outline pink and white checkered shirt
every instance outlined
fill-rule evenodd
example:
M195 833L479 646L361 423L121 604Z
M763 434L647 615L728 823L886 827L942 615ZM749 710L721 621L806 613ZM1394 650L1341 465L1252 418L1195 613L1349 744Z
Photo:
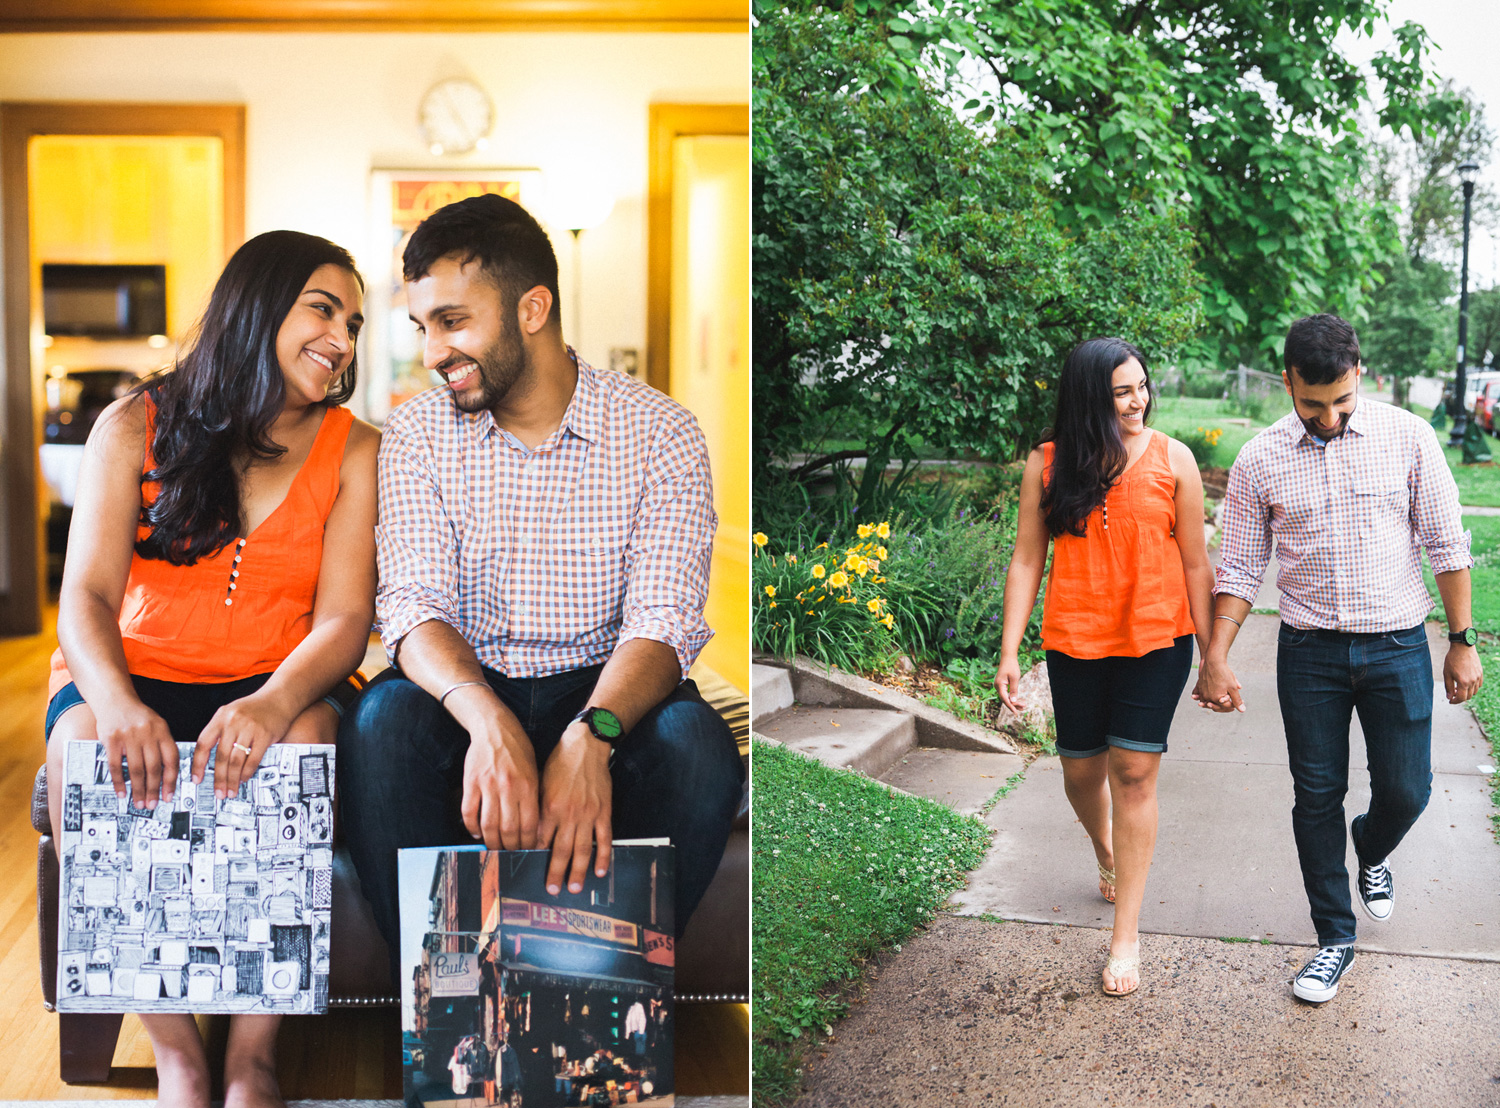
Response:
M377 619L389 656L409 631L429 619L449 623L474 648L481 664L516 678L543 676L606 661L618 643L638 637L659 641L675 649L684 675L712 635L703 617L716 521L706 443L695 418L682 405L620 372L596 370L579 358L577 387L559 428L532 452L496 424L491 412L461 413L444 385L429 390L395 408L385 424L379 455Z
M1421 573L1421 548L1426 548L1435 574L1470 568L1469 535L1462 527L1457 488L1431 426L1405 410L1360 397L1342 435L1324 444L1310 436L1293 412L1259 434L1241 450L1230 474L1222 518L1224 533L1215 589L1254 602L1275 541L1282 620L1293 627L1364 633L1398 630L1422 623L1434 606Z

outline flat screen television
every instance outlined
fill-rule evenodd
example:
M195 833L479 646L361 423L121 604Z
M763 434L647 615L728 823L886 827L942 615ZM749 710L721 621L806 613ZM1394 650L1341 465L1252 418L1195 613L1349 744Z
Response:
M44 325L47 334L96 337L135 337L166 333L165 265L46 264L42 266Z

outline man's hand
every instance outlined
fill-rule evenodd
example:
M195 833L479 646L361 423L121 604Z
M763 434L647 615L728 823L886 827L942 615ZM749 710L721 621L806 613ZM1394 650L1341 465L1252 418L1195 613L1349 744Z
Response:
M533 748L525 735L513 736L498 728L473 732L465 760L461 812L466 829L490 849L534 849L537 845L538 795L538 776Z
M1448 701L1455 704L1465 702L1475 695L1483 683L1482 666L1476 649L1462 644L1452 644L1446 656L1443 668L1444 685Z
M1203 708L1225 713L1236 710L1242 712L1246 710L1240 694L1241 686L1226 662L1205 658L1200 665L1200 675L1192 694L1193 699Z
M597 844L595 875L602 877L608 872L611 856L612 779L609 770L610 745L594 736L585 723L575 722L570 725L549 758L543 772L541 821L537 831L537 846L545 848L550 844L552 852L546 880L548 894L557 895L567 869L569 892L581 893L592 848Z

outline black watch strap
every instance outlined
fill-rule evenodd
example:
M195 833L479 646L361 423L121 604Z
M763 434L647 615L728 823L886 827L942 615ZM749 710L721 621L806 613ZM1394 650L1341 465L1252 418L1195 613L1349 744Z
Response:
M1477 645L1478 635L1476 628L1470 627L1462 631L1450 632L1448 636L1449 642L1456 645L1464 645L1472 647Z

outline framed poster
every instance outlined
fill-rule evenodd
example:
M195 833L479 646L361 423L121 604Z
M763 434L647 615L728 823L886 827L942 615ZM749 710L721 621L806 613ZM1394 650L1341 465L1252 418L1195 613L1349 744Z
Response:
M401 257L412 230L429 215L450 203L493 192L529 207L541 176L535 168L428 170L375 169L371 174L370 271L366 273L366 356L369 363L361 368L366 417L379 426L396 405L441 381L422 366L422 352L414 326L408 317L402 277Z

